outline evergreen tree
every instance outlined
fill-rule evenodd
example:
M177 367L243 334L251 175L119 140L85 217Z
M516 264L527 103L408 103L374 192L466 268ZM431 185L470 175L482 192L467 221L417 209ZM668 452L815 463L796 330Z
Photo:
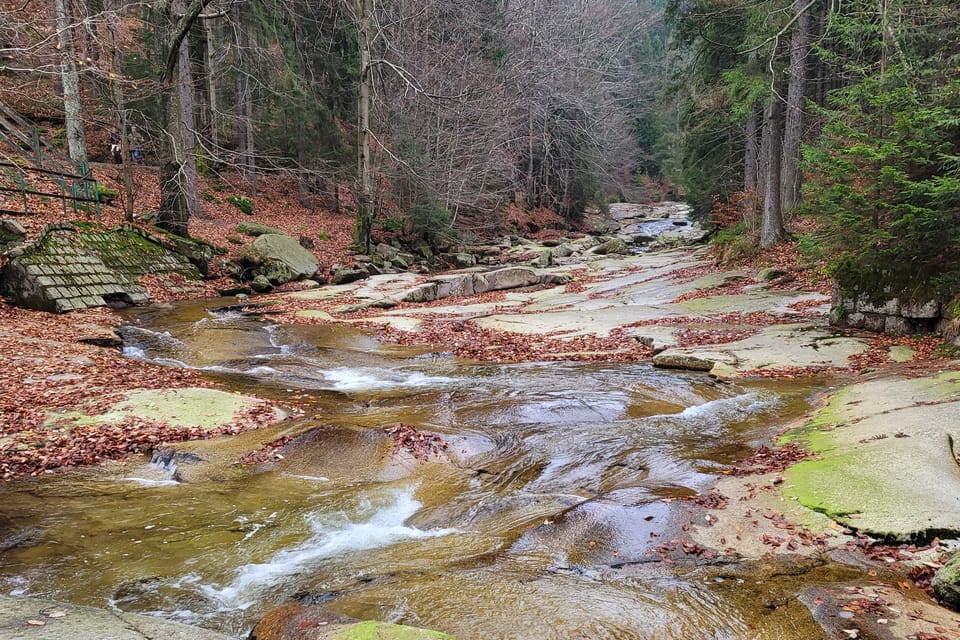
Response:
M960 23L957 9L946 2L932 2L922 6L905 2L890 2L887 15L874 4L861 3L832 18L833 41L825 54L847 84L829 93L827 106L820 113L825 122L822 135L805 153L811 181L808 189L809 211L817 215L824 229L818 239L831 257L833 274L845 294L864 293L875 299L897 296L922 303L932 298L948 300L960 290L960 82L952 72L960 62ZM899 18L895 25L889 17L894 14Z

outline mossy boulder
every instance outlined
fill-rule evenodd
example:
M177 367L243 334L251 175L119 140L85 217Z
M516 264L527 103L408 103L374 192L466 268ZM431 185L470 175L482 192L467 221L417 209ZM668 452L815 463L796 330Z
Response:
M164 422L173 426L196 426L206 430L213 430L229 424L240 414L263 402L257 398L214 389L202 388L185 388L181 389L159 390L137 389L126 392L126 399L114 404L108 412L93 419L99 422L119 422L130 415ZM278 421L284 417L283 411L276 410L275 417Z
M290 280L298 280L312 277L317 271L319 263L316 257L309 251L301 246L296 239L283 234L268 233L258 236L252 245L254 251L262 257L265 264L273 263L281 263L289 269ZM275 284L280 284L275 277L270 279ZM273 275L278 276L279 272Z
M948 563L937 571L931 583L934 591L938 598L945 602L956 610L960 610L960 553L956 553Z
M263 293L268 292L274 288L270 280L266 275L258 274L251 282L251 289L259 293Z
M238 223L235 228L236 232L252 237L256 237L267 234L278 234L285 235L283 231L265 224L249 221Z
M626 254L630 252L625 241L621 238L612 238L591 249L590 252L595 255L605 255Z
M842 524L872 536L894 542L925 542L935 537L956 537L960 532L960 476L953 447L960 439L960 396L957 391L960 373L948 372L923 378L887 378L851 385L836 393L827 406L805 425L787 434L783 440L803 443L818 456L795 465L784 473L786 495L806 507L823 513Z

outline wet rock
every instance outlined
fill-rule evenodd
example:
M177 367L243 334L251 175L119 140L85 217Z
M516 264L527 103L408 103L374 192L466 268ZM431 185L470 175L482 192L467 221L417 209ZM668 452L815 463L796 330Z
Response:
M37 640L79 640L98 639L121 640L147 640L159 638L166 640L230 640L231 636L154 617L75 605L41 598L0 596L0 636L8 638L29 638Z
M328 631L332 628L339 628L356 621L355 619L328 611L319 606L290 603L279 607L270 611L258 622L249 635L248 640L311 640L319 637L320 632Z

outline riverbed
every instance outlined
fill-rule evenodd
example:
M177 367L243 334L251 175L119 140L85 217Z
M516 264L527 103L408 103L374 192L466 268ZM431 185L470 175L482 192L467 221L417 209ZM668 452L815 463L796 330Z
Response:
M708 492L721 472L805 412L824 382L719 382L702 373L664 371L645 364L532 363L495 365L458 360L442 352L382 345L364 333L338 325L279 327L263 317L213 309L210 301L140 311L124 334L127 355L169 365L201 369L232 389L305 406L305 417L240 437L178 445L176 455L12 483L3 487L6 525L25 532L22 544L1 556L0 588L13 595L28 594L155 615L242 636L269 609L290 601L324 605L337 613L439 629L463 638L811 638L823 635L804 606L787 596L805 585L850 577L850 568L824 567L793 576L751 579L749 575L717 571L720 560L693 556L684 562L663 562L656 546L688 527L693 497ZM387 430L400 422L440 436L450 445L445 455L422 461L395 449ZM281 434L297 436L277 460L257 465L237 465L242 454Z

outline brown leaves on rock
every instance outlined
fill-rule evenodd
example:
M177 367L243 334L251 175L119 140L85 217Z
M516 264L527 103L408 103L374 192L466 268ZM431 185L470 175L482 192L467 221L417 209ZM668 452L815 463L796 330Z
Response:
M209 437L254 428L273 419L273 406L262 402L234 419L231 425L216 431L175 428L168 425L131 416L120 423L98 426L78 425L52 419L58 414L75 411L93 415L104 411L122 397L122 391L136 388L165 389L215 386L195 371L163 367L123 357L119 351L80 343L79 339L86 335L84 325L115 326L120 320L105 309L89 309L62 316L24 310L0 303L0 387L6 391L0 395L0 436L6 436L0 447L0 478L6 480L60 468L97 463L146 450L160 442Z
M394 440L393 453L404 451L412 455L415 459L425 462L433 458L446 455L449 444L438 435L421 432L412 425L403 423L398 423L386 431Z
M714 490L697 496L693 498L693 502L702 507L709 509L726 509L729 503L729 498L718 491Z
M252 465L256 464L277 462L284 459L281 450L297 437L292 435L287 435L263 445L259 450L245 453L240 459L240 463L244 465Z
M740 341L758 333L759 329L754 328L724 329L708 329L682 328L675 332L678 346L683 347L723 344Z
M148 451L163 443L210 438L225 435L234 435L264 425L273 419L272 405L265 402L253 407L235 418L231 423L215 429L204 429L198 426L172 426L163 422L130 415L117 423L68 426L46 426L17 432L0 445L0 479L9 480L26 475L36 475L62 468L96 464L109 460L120 460L132 454Z
M608 337L584 336L565 337L537 334L524 334L481 328L468 320L445 317L427 317L416 331L403 331L390 326L370 323L364 325L385 342L410 346L419 345L439 347L459 357L486 362L577 361L633 362L648 359L652 353L648 346L631 337L625 336L623 331L613 331Z
M792 465L812 457L814 454L795 443L790 443L784 446L774 447L762 447L757 450L748 458L739 462L726 472L730 476L741 476L780 472Z

